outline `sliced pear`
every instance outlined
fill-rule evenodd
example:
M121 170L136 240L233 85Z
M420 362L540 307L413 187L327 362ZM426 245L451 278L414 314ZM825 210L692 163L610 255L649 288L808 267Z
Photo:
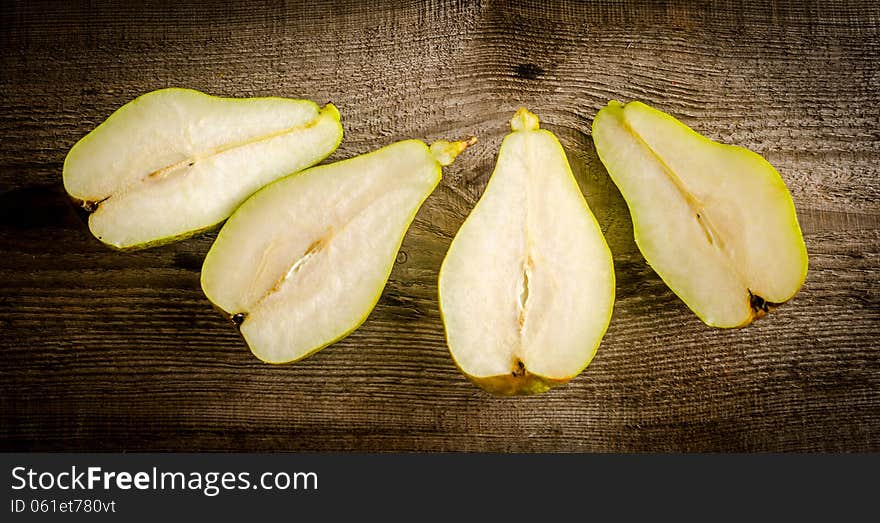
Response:
M795 295L805 280L808 262L806 249L790 194L776 170L760 156L744 148L720 144L700 135L671 116L638 102L623 104L613 100L596 115L593 125L593 137L599 156L627 202L634 223L635 241L648 263L697 316L712 327L742 327Z
M93 234L104 243L120 249L149 246L194 234L224 220L249 196L261 187L281 177L313 165L333 153L343 137L338 110L331 103L321 109L312 101L277 98L232 99L210 96L193 90L172 88L150 92L126 104L73 146L66 158L63 170L64 185L68 193L90 211L89 226Z
M387 281L403 237L421 205L441 179L441 165L447 165L471 142L435 142L430 149L421 141L411 140L396 143L371 153L332 164L315 167L269 185L248 199L225 223L205 260L201 277L202 287L208 299L233 319L254 355L269 364L297 361L348 335L363 323L376 304Z
M457 233L442 264L439 279L439 299L450 353L460 370L477 385L498 395L541 393L578 375L591 361L609 324L615 293L613 264L608 245L574 178L563 149L553 133L540 129L537 116L521 108L511 121L512 133L504 137L494 172L480 200Z

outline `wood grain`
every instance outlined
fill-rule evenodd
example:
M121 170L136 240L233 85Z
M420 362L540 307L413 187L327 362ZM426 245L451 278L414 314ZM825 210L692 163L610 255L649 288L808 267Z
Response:
M0 317L3 335L0 371L0 450L672 451L880 451L880 293L880 7L874 2L747 2L413 2L241 3L30 2L0 6ZM92 238L61 188L61 168L68 148L122 104L143 92L172 85L227 96L279 95L332 101L341 109L346 136L332 159L346 158L404 138L438 139L477 135L481 141L446 170L443 183L423 206L406 238L383 297L366 323L350 337L295 365L268 366L252 357L231 326L213 310L199 289L199 268L216 232L167 246L133 253L112 252ZM568 385L537 397L501 399L484 394L459 375L447 353L436 298L436 273L451 239L484 188L510 115L522 104L533 110L560 139L614 254L618 295L610 329L592 365ZM792 192L811 257L806 285L792 302L744 330L706 328L665 286L637 252L625 203L598 160L590 135L592 116L610 99L643 101L670 112L709 137L757 150L777 167Z

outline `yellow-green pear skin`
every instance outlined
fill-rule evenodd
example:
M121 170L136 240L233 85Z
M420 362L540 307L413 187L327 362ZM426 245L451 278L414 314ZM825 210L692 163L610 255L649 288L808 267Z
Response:
M646 260L669 287L707 325L724 328L745 326L795 296L806 279L808 256L791 195L778 172L761 156L744 148L717 143L697 133L670 115L638 102L622 103L612 100L594 119L592 131L598 155L626 201L633 221L635 241Z
M461 142L437 141L429 147L419 140L402 141L358 157L311 168L274 182L254 194L227 220L203 263L200 285L209 300L234 321L255 357L270 364L298 361L347 336L364 322L380 298L406 232L420 207L441 179L441 165L447 165L475 139Z
M317 163L331 154L339 145L343 133L338 110L331 103L321 109L313 101L281 98L220 98L189 89L169 88L147 93L122 106L71 148L64 162L63 180L66 191L89 211L89 227L94 236L109 246L119 249L143 248L179 239L212 227L226 219L241 203L262 186Z
M542 393L577 376L592 360L608 326L614 302L615 284L612 255L575 179L562 146L553 134L540 128L539 118L523 107L511 119L512 132L503 138L495 169L484 192L451 243L439 273L439 302L450 353L457 367L475 384L497 396Z

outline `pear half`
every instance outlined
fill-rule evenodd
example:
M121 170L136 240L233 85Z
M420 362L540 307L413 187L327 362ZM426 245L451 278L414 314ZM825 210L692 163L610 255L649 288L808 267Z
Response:
M465 142L435 142L430 149L420 140L398 142L374 152L332 164L317 166L273 183L254 194L226 222L205 259L201 276L202 288L208 299L233 319L254 355L269 364L297 361L348 335L364 322L376 304L387 281L403 237L421 205L441 180L441 165L447 165L475 139Z
M236 99L215 97L190 89L169 88L148 93L124 105L72 147L64 162L63 179L66 191L92 213L89 217L89 229L102 242L121 249L151 246L194 234L226 219L247 197L266 184L319 162L335 150L343 137L338 110L331 103L321 109L313 101L277 98Z
M720 144L700 135L671 116L639 102L624 104L612 100L594 119L592 132L598 154L626 201L633 219L635 240L646 260L666 283L702 321L713 327L742 327L795 295L805 280L808 262L806 249L790 194L776 170L759 155L743 148Z
M581 372L590 363L609 324L615 293L613 262L608 246L572 174L563 148L553 134L540 128L537 116L521 108L511 120L512 131L502 142L494 172L484 192L452 242L439 274L439 299L450 353L460 370L475 383L489 392L503 395L539 393L566 382Z

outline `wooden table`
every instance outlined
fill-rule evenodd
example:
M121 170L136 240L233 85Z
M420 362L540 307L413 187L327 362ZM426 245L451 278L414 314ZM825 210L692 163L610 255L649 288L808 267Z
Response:
M0 7L0 327L0 450L694 451L880 451L880 204L880 3L778 3L741 1L695 7L693 2L642 5L636 2L555 3L482 1L351 2L318 4L144 5L138 2L27 3ZM92 238L61 186L62 163L69 148L123 103L146 91L179 85L225 96L287 96L334 102L342 112L346 138L331 160L352 157L400 139L478 136L481 141L452 166L409 230L383 296L367 322L350 337L299 363L274 367L255 360L230 324L213 309L199 288L199 267L217 231L163 247L128 253L113 252ZM486 395L459 374L447 352L436 296L437 271L451 239L483 190L511 115L521 104L535 111L562 142L582 188L610 244L616 265L617 299L609 330L593 363L575 380L544 395L507 399ZM811 259L807 282L793 301L744 330L715 330L704 325L669 291L636 250L627 208L596 155L589 131L593 115L610 99L641 100L673 114L713 139L754 149L776 166L792 192Z

